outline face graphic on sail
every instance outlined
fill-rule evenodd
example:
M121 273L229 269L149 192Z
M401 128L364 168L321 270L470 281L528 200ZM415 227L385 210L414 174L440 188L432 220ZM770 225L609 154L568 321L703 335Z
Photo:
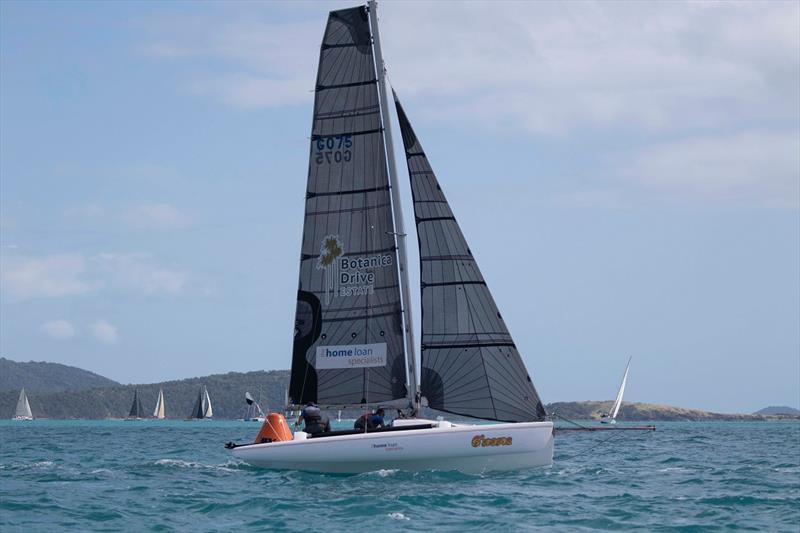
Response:
M375 276L374 269L390 267L393 265L392 255L387 253L360 257L344 257L344 246L338 235L328 235L322 241L319 257L317 263L317 270L324 270L325 305L329 305L333 297L339 297L373 295L375 287Z

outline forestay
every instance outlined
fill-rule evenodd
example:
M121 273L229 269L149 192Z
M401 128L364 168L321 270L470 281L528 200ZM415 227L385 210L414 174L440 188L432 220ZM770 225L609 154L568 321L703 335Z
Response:
M419 142L395 94L395 101L408 165L420 251L422 324L421 355L421 394L427 398L429 406L436 409L477 418L514 422L544 420L545 411L518 352Z
M330 12L321 47L316 86L293 350L290 402L295 405L313 401L323 405L375 404L404 398L406 394L403 335L398 277L398 264L374 58L367 12L363 7Z

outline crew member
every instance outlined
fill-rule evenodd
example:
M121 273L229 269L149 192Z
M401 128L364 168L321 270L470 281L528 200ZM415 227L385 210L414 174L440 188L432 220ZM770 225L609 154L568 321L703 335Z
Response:
M354 423L354 428L359 430L372 429L379 427L386 427L384 419L384 415L385 413L383 408L378 408L374 414L366 413L360 416Z
M309 402L302 410L297 420L295 425L299 426L301 422L304 422L304 432L311 434L315 434L327 432L331 431L329 419L323 415L319 407L313 402Z

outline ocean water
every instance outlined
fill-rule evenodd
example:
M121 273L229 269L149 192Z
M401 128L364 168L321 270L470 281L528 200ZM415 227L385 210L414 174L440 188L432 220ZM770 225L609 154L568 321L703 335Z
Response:
M666 531L800 531L800 422L659 423L657 432L613 432L560 434L556 438L555 462L552 467L505 473L467 475L454 472L421 472L383 471L347 476L261 470L233 460L222 444L228 440L247 441L254 437L259 425L245 422L121 421L0 421L0 531L219 531L276 530L299 531L520 531L546 529L557 531L621 530Z

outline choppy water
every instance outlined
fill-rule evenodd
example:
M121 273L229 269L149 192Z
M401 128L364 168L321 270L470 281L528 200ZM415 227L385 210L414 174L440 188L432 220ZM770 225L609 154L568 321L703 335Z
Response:
M37 421L24 423L4 421L0 425L0 531L86 530L219 531L244 530L411 531L512 531L548 528L561 531L630 529L656 531L741 530L800 531L800 422L699 423L661 423L655 433L626 432L558 435L553 467L511 473L470 475L448 472L416 472L382 471L352 476L323 475L259 470L233 460L221 444L229 440L249 441L257 430L257 423L214 422Z

